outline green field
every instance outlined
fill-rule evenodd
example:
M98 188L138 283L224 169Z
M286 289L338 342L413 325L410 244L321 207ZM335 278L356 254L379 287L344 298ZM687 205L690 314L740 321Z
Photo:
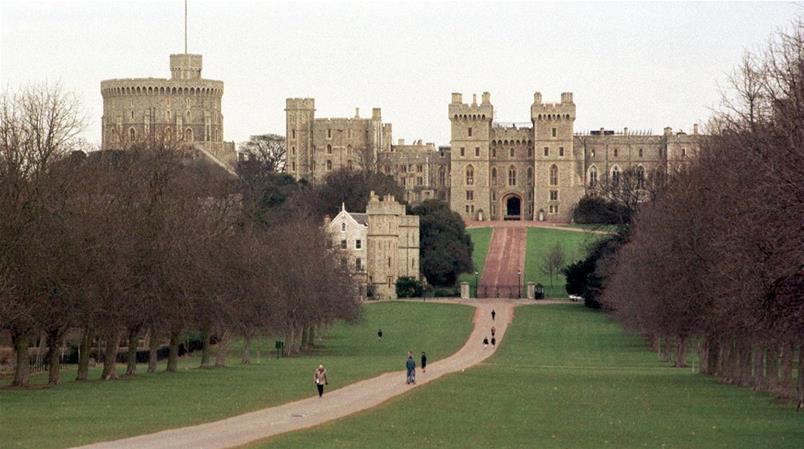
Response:
M433 361L454 353L464 344L472 327L473 308L461 305L389 302L365 306L364 320L357 326L335 325L312 354L278 360L265 358L269 345L265 343L261 363L243 366L233 348L230 367L223 369L198 369L198 357L182 360L179 373L157 373L109 382L92 381L84 383L73 382L74 371L64 371L65 384L55 387L35 386L28 389L0 388L0 448L59 448L134 435L209 421L298 399L315 394L311 381L314 369L320 363L327 365L331 390L388 371L403 369L407 350L426 351ZM377 328L383 328L384 342L377 342ZM33 382L45 383L47 378L41 374L34 377ZM91 372L91 378L98 379L99 368Z
M482 228L473 228L465 230L471 237L473 244L473 252L472 257L475 269L478 274L477 279L473 273L464 273L459 276L459 282L468 282L470 287L471 297L475 297L475 291L476 283L483 272L491 238L493 228L486 227Z
M587 233L554 229L530 227L527 233L527 245L525 267L525 282L541 283L545 288L545 297L550 298L567 298L564 275L558 274L553 276L553 286L551 287L550 275L542 273L541 266L545 255L556 242L560 243L564 251L565 257L565 266L585 257L589 244L600 238L600 234Z
M482 448L597 449L602 448L763 449L804 448L804 418L789 405L778 405L773 398L721 383L712 378L661 363L638 337L627 335L606 316L575 305L518 307L515 320L497 353L481 365L428 384L389 401L378 408L325 424L313 430L284 435L249 447L262 449L275 448L367 448L408 449L427 447L446 449Z

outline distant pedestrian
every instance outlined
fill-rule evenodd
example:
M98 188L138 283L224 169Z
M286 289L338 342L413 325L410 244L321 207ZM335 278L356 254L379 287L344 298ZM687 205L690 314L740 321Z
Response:
M426 373L427 356L426 356L425 352L422 352L421 357L421 364L422 372L425 373Z
M492 320L494 321L496 316L496 312L493 308L491 312Z
M326 385L328 385L327 372L322 363L315 371L314 376L314 383L316 384L319 396L319 397L323 397L324 387Z
M495 348L496 346L496 338L494 337L492 337L491 340L492 347Z
M408 351L408 358L406 362L406 368L407 372L406 383L409 384L415 384L415 369L416 365L413 357L412 352Z
M491 333L492 337L495 337L496 333L496 329L493 325L491 328Z
M484 337L483 342L484 348L485 350L488 346L489 341L487 337Z
M379 329L377 333L378 339L378 341L382 341L383 339L383 333L382 329Z

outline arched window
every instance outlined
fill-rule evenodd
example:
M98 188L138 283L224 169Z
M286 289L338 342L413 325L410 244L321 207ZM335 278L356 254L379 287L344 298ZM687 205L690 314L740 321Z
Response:
M529 166L527 169L527 181L528 185L533 185L533 168Z
M491 183L492 185L496 185L497 183L497 171L496 167L493 167L491 173Z
M327 171L332 170L332 162L331 160L327 160L326 163L326 169L329 170Z
M509 155L512 159L515 155L515 151L514 148L510 148L509 151Z
M328 144L326 148L327 155L328 154L332 154L332 145L330 144Z
M136 140L136 131L133 127L129 129L129 140L133 142L134 141Z
M557 166L555 164L550 167L549 172L549 179L550 185L555 186L559 185L558 184L559 171Z
M620 175L620 171L618 166L614 166L612 169L611 176L612 184L616 187L619 183Z
M508 185L511 186L515 186L516 184L516 169L514 166L510 166L508 170Z
M166 127L165 130L165 138L170 139L174 138L173 137L172 134L172 130L170 127Z
M341 232L345 232L346 230L346 224L347 223L343 222L341 224Z
M185 131L185 141L190 142L194 141L193 140L193 133L192 129L188 127Z
M439 169L439 186L444 187L442 186L446 186L446 173L445 168L446 167L442 166Z
M466 169L466 185L473 185L474 183L474 170L472 165L468 165Z
M637 180L637 188L642 189L646 188L645 187L645 171L643 166L638 166L636 170Z
M597 181L597 170L595 166L592 166L589 170L589 186L593 188L596 187Z

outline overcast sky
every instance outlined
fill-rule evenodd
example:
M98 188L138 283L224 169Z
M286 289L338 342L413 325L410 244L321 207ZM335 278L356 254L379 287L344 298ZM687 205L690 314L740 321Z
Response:
M204 54L203 77L225 81L223 107L226 140L243 141L248 135L270 132L284 134L286 97L315 97L318 117L352 116L357 106L365 117L372 107L381 107L384 121L393 123L393 138L419 139L448 145L450 136L447 109L451 92L464 92L464 99L489 90L497 121L528 122L533 91L540 90L546 102L558 101L562 91L572 91L577 108L576 130L607 128L651 129L658 134L665 125L689 130L694 122L704 122L719 100L719 87L746 50L760 49L774 31L788 26L804 9L795 3L536 3L354 2L292 3L189 0L189 52ZM5 90L30 82L58 81L79 95L88 117L87 139L99 143L102 108L99 81L112 78L169 77L169 54L184 52L183 0L127 1L0 2L0 80Z

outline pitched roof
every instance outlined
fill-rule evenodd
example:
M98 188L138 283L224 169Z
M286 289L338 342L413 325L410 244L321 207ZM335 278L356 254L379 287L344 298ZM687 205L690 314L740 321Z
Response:
M348 212L349 215L358 223L362 225L366 225L368 224L367 215L366 213L356 213Z

